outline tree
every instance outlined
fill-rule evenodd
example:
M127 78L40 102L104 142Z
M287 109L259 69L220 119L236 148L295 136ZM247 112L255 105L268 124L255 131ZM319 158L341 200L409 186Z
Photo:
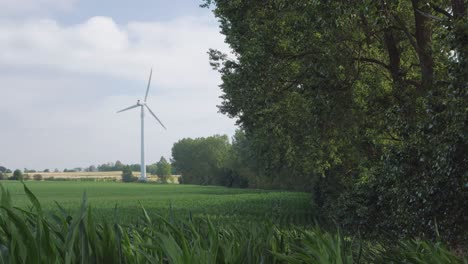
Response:
M146 168L147 173L150 173L152 175L157 175L157 163L152 163L154 164L147 165L147 170Z
M256 172L263 181L275 187L306 190L312 192L315 204L326 214L338 220L349 230L359 230L368 235L394 230L396 236L436 237L434 218L446 239L459 244L462 234L464 172L467 166L462 153L466 152L466 128L467 90L466 71L467 23L465 1L306 1L247 1L206 0L205 5L214 4L214 12L221 24L221 30L232 50L234 58L215 50L209 51L211 65L221 73L222 102L220 112L237 119L250 143L249 149L255 154Z
M209 185L220 185L222 181L223 171L230 147L229 141L227 135L216 135L211 137L191 139L187 138L180 140L174 144L172 151L173 163L179 173L181 173L183 183Z
M118 160L116 161L114 166L115 170L122 170L124 166L124 164L120 161Z
M44 172L45 173L49 173L51 171L48 169L44 169L43 173Z
M161 181L163 183L167 183L168 178L171 174L171 164L162 156L157 164L157 169L156 173Z
M133 176L132 171L129 166L124 166L122 172L122 181L125 182L133 182L137 181L137 177Z
M6 167L2 166L0 166L0 172L2 173L6 173L7 169Z
M21 180L19 181L23 180L23 174L21 170L17 169L13 172L13 174L10 178L10 180Z

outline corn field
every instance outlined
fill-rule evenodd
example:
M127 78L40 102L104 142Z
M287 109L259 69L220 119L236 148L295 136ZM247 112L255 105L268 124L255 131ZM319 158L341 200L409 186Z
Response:
M138 219L130 223L121 222L117 209L112 221L104 219L97 221L85 193L79 210L71 214L58 203L55 212L46 212L34 194L24 184L24 192L30 202L30 209L15 207L8 190L1 186L0 217L0 262L5 263L198 263L202 264L217 263L468 263L468 259L458 257L449 251L441 244L414 240L402 241L396 245L387 245L343 236L339 230L327 231L315 224L307 226L286 225L277 225L267 219L263 221L230 221L226 218L218 219L189 215L182 217L171 213L161 216L150 214L141 206Z

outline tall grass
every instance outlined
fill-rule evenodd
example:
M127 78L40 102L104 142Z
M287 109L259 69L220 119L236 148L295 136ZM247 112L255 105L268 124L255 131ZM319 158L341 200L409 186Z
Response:
M345 237L338 232L327 232L317 226L306 227L276 225L266 220L261 223L257 221L232 222L225 218L212 220L208 217L176 216L170 212L167 217L151 216L142 206L138 221L127 224L120 221L117 209L113 221L95 220L93 210L84 194L80 209L72 215L58 204L55 213L46 213L33 193L24 184L24 191L31 204L29 211L14 206L8 191L1 186L0 217L0 263L198 263L202 264L220 263L368 263L462 263L462 259L458 258L445 249L442 245L418 241L403 242L396 247L384 247Z

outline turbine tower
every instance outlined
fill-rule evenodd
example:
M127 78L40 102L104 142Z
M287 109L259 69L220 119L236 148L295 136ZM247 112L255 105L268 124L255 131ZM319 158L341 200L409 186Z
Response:
M140 168L141 174L139 180L142 181L147 181L146 172L145 158L144 151L144 123L145 111L145 107L150 113L159 123L165 130L166 128L160 120L154 113L146 103L150 86L152 74L152 69L151 69L149 78L146 93L143 102L140 101L142 100L137 100L137 103L134 105L121 110L116 113L118 113L126 111L135 108L140 107L141 109L141 170Z

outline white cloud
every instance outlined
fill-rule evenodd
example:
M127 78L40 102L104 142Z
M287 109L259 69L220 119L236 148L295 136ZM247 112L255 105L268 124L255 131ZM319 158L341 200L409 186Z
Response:
M181 18L164 22L134 22L124 25L118 25L109 17L94 17L76 25L64 26L51 19L31 20L20 23L0 23L0 123L9 125L0 130L0 163L10 167L44 168L82 166L120 159L125 162L139 162L139 116L137 112L127 112L116 115L115 111L130 105L143 96L150 67L153 66L153 83L148 103L169 129L165 132L147 115L147 156L149 162L158 160L161 155L169 156L173 142L185 137L206 136L234 132L233 121L217 113L216 105L220 103L219 76L208 66L207 48L218 48L227 49L217 27L204 18Z
M94 17L81 24L67 27L58 25L54 20L48 20L30 21L22 24L12 23L1 23L0 28L0 65L41 66L48 66L53 68L86 73L101 73L129 79L138 80L145 77L150 66L154 66L157 73L154 80L159 84L183 86L198 81L202 84L206 81L213 81L195 78L212 70L208 67L200 67L200 61L208 66L206 52L209 47L225 47L223 40L216 27L209 23L205 19L189 18L184 18L162 23L131 23L127 25L119 26L109 17Z

